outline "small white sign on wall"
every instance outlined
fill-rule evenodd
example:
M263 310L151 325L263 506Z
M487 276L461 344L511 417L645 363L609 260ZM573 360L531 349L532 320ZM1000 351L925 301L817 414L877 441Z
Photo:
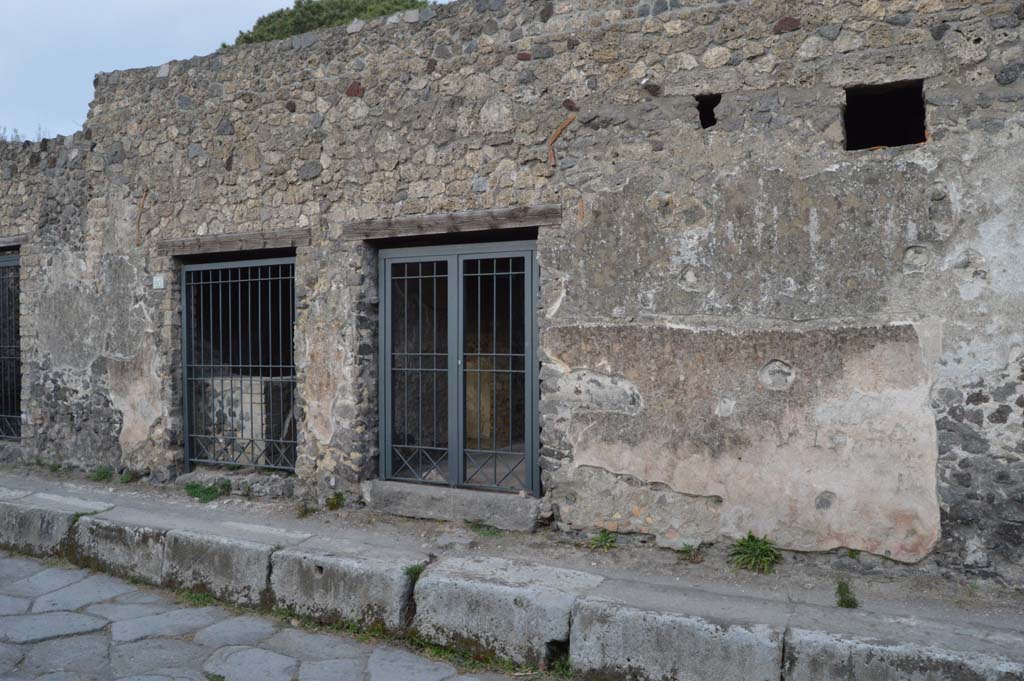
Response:
M165 289L166 284L165 280L165 276L162 274L158 274L153 276L152 281L152 288L155 290L160 290Z

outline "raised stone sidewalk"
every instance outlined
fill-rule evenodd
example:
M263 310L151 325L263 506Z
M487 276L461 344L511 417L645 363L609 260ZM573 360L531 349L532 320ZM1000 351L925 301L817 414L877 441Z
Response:
M32 556L65 558L78 565L151 584L207 592L224 602L255 607L280 607L327 622L345 621L472 651L484 650L526 665L545 666L566 655L579 677L737 681L820 681L824 679L1009 681L1024 679L1024 618L1003 612L983 617L909 606L899 613L866 609L851 611L755 593L727 593L678 585L636 574L629 576L532 560L529 550L520 550L517 557L434 552L386 528L342 527L272 515L241 514L114 488L96 490L18 475L0 474L0 546Z
M86 570L49 566L39 560L9 556L0 550L0 679L7 681L175 681L379 681L511 681L510 677L494 675L460 675L453 665L426 658L396 646L366 643L346 636L305 631L271 617L248 613L239 614L223 607L182 605L169 593L142 588L119 579Z

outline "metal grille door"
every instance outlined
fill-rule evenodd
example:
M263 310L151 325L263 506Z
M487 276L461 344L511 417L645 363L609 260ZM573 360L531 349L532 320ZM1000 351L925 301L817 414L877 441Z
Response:
M0 255L0 439L18 439L21 434L21 358L20 335L20 269L18 255Z
M514 243L385 250L381 254L382 326L381 331L382 477L406 481L538 493L536 420L535 335L535 256L532 243Z
M294 306L294 258L184 266L183 274L183 332L186 454L189 464L200 463L227 464L293 470L296 456L295 375L293 344Z

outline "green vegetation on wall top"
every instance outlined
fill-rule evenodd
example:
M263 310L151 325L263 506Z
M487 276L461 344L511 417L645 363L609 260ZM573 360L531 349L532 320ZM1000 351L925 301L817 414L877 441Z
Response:
M294 6L272 12L260 17L249 31L241 31L235 41L235 45L262 42L281 39L319 29L347 24L356 19L369 19L394 13L402 10L427 7L426 0L295 0Z

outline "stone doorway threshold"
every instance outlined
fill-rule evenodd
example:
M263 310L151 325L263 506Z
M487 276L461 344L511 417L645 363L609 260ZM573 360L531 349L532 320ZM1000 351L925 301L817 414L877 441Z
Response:
M282 608L326 622L342 622L416 637L446 646L488 651L521 664L542 667L566 657L579 677L631 674L637 678L791 679L850 678L906 678L913 673L937 679L1024 679L1024 593L996 587L965 587L918 572L870 574L870 561L861 572L844 571L863 605L857 611L835 608L835 579L842 562L821 563L792 553L773 575L753 575L725 569L713 551L700 566L680 562L672 552L639 545L594 552L556 532L518 533L431 521L402 520L352 508L295 518L294 507L283 502L230 497L202 506L177 489L146 484L93 484L76 475L52 476L33 468L7 467L0 470L0 547L36 556L55 557L155 585L205 591L221 600L243 606Z

